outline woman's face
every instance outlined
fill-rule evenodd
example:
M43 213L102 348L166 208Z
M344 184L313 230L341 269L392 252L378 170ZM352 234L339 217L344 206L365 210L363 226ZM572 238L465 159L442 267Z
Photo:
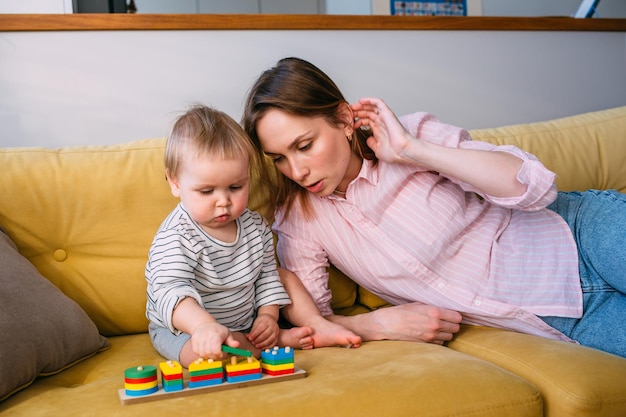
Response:
M265 153L272 158L277 168L281 173L309 191L323 197L329 195L336 190L345 191L348 185L358 174L362 162L351 150L350 143L347 137L352 134L352 126L333 126L321 117L306 117L293 115L277 109L270 109L258 122L256 128L259 139Z

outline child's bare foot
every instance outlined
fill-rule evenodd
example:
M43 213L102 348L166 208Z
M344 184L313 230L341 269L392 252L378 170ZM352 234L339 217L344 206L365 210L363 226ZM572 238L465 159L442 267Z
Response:
M321 316L317 316L312 318L310 325L314 329L313 338L313 344L315 348L324 347L331 347L338 346L352 348L359 348L362 342L362 338L358 335L340 325L327 320Z
M289 346L293 348L306 349L312 349L314 346L313 331L310 327L305 326L301 327L295 327L288 329L280 329L278 340L278 345L282 347Z

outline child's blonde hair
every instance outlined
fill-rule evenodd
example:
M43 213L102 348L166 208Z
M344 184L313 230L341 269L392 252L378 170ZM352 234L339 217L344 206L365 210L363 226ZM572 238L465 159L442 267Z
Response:
M257 156L254 146L242 127L233 119L224 112L202 105L194 105L188 111L177 119L172 128L166 144L165 155L165 166L167 175L171 178L177 178L180 171L184 156L192 152L194 157L201 157L207 155L211 155L225 159L231 159L248 158L251 169L251 173L258 169Z

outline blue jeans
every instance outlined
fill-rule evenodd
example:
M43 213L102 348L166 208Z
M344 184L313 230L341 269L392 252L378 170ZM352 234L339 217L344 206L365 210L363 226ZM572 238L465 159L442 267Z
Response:
M589 346L621 356L626 358L626 195L615 191L590 190L585 192L560 192L555 202L548 207L563 217L570 227L578 247L580 276L583 293L583 317L579 319L559 317L541 317L545 322L583 345Z

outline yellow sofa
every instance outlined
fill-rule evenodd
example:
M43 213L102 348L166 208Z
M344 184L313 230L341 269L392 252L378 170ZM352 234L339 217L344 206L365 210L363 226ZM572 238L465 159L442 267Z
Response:
M381 416L577 416L626 416L626 359L576 345L501 330L466 326L447 347L395 341L368 342L358 349L328 348L296 352L296 365L307 372L307 378L123 406L117 393L124 385L124 369L140 365L156 365L163 360L152 348L146 330L144 269L148 248L159 224L176 203L163 177L163 139L148 139L120 145L75 147L59 149L13 148L0 150L0 225L6 232L0 262L20 263L18 268L2 268L0 289L6 302L20 308L34 290L18 295L27 276L42 285L39 273L55 286L42 290L27 309L11 319L6 307L0 305L0 329L3 339L0 349L0 367L13 370L0 376L2 416L123 416L222 415L287 416L302 415ZM545 122L471 131L475 140L514 144L539 156L558 175L559 189L615 188L626 193L626 106ZM334 308L349 315L385 306L382 301L334 271L333 276ZM251 208L263 211L264 196L252 191ZM19 374L22 379L7 387L7 378ZM9 339L16 342L6 349Z

